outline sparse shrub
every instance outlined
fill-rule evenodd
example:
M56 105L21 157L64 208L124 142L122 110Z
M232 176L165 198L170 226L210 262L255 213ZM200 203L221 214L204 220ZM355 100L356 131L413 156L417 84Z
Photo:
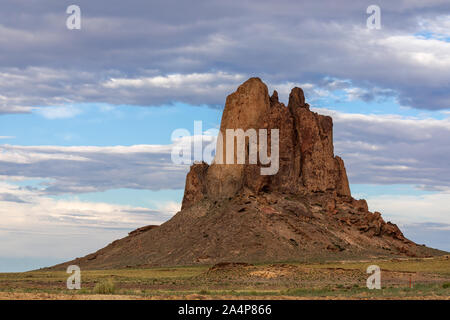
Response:
M78 290L75 290L75 293L80 294L89 294L90 292L90 290L86 288L82 288Z
M94 290L93 288L94 293L99 294L114 294L115 290L115 286L114 282L110 279L106 279L108 280L103 280L95 285Z

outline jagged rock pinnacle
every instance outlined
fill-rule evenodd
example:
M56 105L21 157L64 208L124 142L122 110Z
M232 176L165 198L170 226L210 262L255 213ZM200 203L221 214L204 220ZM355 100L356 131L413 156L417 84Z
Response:
M301 194L312 192L334 192L339 195L351 196L344 163L341 158L334 156L332 126L332 119L327 116L320 115L309 110L309 105L305 102L304 91L296 86L290 93L288 107L279 102L277 90L269 98L267 86L258 78L251 78L245 82L233 93L227 97L220 127L221 132L224 138L226 129L274 129L279 129L279 170L274 176L262 176L259 169L262 164L218 164L214 163L208 167L204 164L194 164L187 177L183 205L183 209L206 197L215 200L231 197L244 189L249 189L257 193L263 190L295 192ZM226 138L223 144L222 154L226 154Z
M289 96L289 101L288 106L289 108L304 107L308 107L305 103L305 99L303 90L302 89L298 87L294 87L291 91L290 95Z

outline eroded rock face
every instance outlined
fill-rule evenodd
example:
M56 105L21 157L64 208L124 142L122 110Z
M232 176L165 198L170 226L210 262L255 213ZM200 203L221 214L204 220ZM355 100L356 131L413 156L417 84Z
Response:
M251 78L239 87L236 91L227 97L226 103L221 122L220 130L224 138L223 151L217 150L217 153L223 155L223 163L226 159L226 154L231 151L226 149L226 129L241 129L245 131L252 128L257 129L262 128L265 116L270 110L270 104L267 87L259 78ZM231 197L245 186L245 165L235 164L215 164L213 163L208 170L205 183L207 187L207 194L209 198L215 199ZM235 155L234 163L237 163Z
M203 163L194 164L191 169L186 178L185 189L183 200L183 206L188 207L200 200L201 200L206 193L206 185L205 183L206 179L206 175L209 167L207 163L201 162Z
M278 94L276 90L270 98L267 87L259 78L251 78L245 82L233 93L228 96L223 114L220 128L224 141L221 149L216 152L222 155L224 161L227 153L226 144L226 129L241 129L245 131L249 129L268 129L268 147L271 143L270 129L279 129L279 169L275 175L260 175L261 163L253 164L222 164L214 163L209 167L205 164L194 164L187 177L185 195L183 202L183 209L206 197L212 200L218 200L232 197L245 188L255 192L268 191L295 192L300 193L323 192L334 192L338 195L350 196L350 190L345 168L342 159L334 155L333 140L333 125L331 117L320 115L310 110L301 88L293 88L289 97L288 107L278 101ZM248 162L248 140L246 146L246 158ZM234 150L236 155L236 144Z

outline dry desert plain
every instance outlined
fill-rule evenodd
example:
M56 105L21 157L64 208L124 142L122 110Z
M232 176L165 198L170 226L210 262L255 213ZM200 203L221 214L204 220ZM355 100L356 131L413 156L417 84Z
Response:
M69 275L63 271L52 271L40 270L21 273L0 273L0 299L129 299L443 299L450 300L450 260L448 255L431 258L412 258L366 261L346 261L310 264L292 262L268 264L254 264L224 263L213 266L160 267L139 269L93 270L81 271L81 290L68 290L65 283ZM369 276L366 272L367 267L374 264L381 268L381 280L382 288L370 290L366 288L366 281Z

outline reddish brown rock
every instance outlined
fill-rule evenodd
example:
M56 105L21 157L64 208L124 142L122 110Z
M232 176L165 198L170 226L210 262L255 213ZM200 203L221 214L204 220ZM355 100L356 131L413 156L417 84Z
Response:
M188 207L197 202L203 199L206 194L206 174L209 167L207 163L204 162L200 163L196 163L192 165L186 179L184 195L182 203L182 209Z
M248 129L253 129L257 130L262 128L266 114L270 112L270 101L267 86L258 78L251 78L244 83L233 93L228 96L222 118L220 129L223 136L223 149L218 145L216 153L216 163L218 156L222 158L222 164L213 163L207 171L206 185L208 197L212 199L219 199L231 197L233 196L246 185L245 172L245 166L242 164L237 164L237 149L235 144L234 153L234 164L225 164L226 160L226 154L231 151L226 149L226 129L241 129L245 131Z
M268 191L296 192L300 193L319 192L335 192L339 195L350 196L350 189L343 161L340 157L334 156L333 139L333 125L331 117L320 115L309 110L309 106L305 101L303 90L299 88L293 88L290 94L288 107L279 102L276 90L269 98L267 87L259 78L251 78L240 86L236 91L228 96L222 118L220 129L224 139L223 145L217 152L224 162L227 154L226 145L226 129L256 129L279 130L279 169L276 175L265 176L260 174L261 163L255 165L249 164L218 164L214 163L208 168L202 167L206 172L206 180L203 172L200 180L197 172L189 173L186 182L186 193L183 208L201 199L206 195L211 199L217 200L232 197L244 189L249 189L255 192ZM246 158L248 161L248 140L246 146ZM234 145L235 163L237 147ZM197 170L197 166L193 166L191 170ZM191 186L191 181L196 184ZM269 146L271 141L269 134Z
M132 231L132 232L129 233L129 236L135 236L137 235L148 231L160 227L157 225L147 225L149 226L145 226Z
M352 203L353 207L355 207L358 211L363 212L368 212L368 206L366 200L362 199L358 200L352 198Z
M288 106L291 110L292 109L304 107L308 109L309 109L309 105L305 103L305 99L303 90L300 88L296 87L294 88L293 88L289 96L289 101Z

